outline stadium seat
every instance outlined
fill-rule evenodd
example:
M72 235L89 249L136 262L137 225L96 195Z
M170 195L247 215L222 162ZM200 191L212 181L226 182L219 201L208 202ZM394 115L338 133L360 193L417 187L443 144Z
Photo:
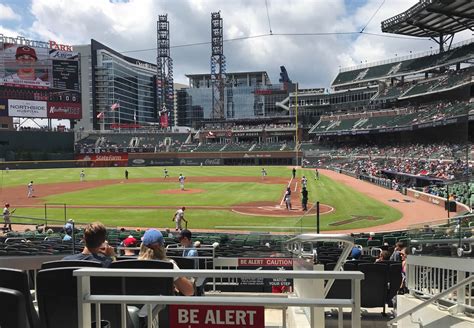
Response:
M389 268L388 279L389 285L387 299L387 304L391 307L393 307L392 299L397 293L400 287L402 279L401 272L402 268L402 264L401 263L397 263L395 264L390 264Z
M126 295L174 295L174 287L173 278L126 278L122 278L123 293ZM151 260L124 260L111 263L111 268L160 269L173 269L173 264L167 261ZM167 307L159 312L159 318L160 326L167 327L168 325L168 310ZM153 313L156 312L157 307L155 305ZM143 305L137 304L138 308ZM144 318L140 318L140 320L145 320Z
M68 261L64 260L60 260L56 261L51 261L42 263L41 269L63 268L72 267L102 267L102 264L98 262L92 261L78 261L72 260Z
M40 270L37 275L37 297L41 327L54 328L63 328L65 325L72 328L79 328L77 324L78 309L77 302L77 284L76 279L73 275L73 271L79 267L59 268Z
M26 311L26 306L24 297L22 293L16 290L7 288L0 287L0 308L2 309L2 313L0 316L0 327L5 328L17 328L21 327L27 328L31 328Z
M40 324L38 314L34 307L33 302L30 291L28 280L28 276L26 271L4 268L0 268L0 287L7 288L15 290L19 292L23 295L23 299L25 306L24 310L27 315L29 327L34 328L39 328ZM4 310L2 306L2 313ZM1 328L4 326L0 324Z
M358 270L364 273L365 277L361 284L361 307L370 308L379 307L383 307L383 314L385 314L385 306L387 295L387 286L388 266L375 263L365 264L358 264Z

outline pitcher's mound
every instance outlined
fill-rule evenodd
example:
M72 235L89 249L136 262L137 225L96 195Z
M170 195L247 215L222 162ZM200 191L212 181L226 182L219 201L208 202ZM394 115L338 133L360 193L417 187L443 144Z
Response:
M159 191L159 194L191 194L204 192L204 190L202 189L187 189L183 190L177 189L170 189L168 190L163 190Z

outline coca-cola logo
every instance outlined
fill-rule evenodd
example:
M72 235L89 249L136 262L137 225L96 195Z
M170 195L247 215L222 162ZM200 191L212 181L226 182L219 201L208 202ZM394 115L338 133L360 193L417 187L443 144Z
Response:
M206 159L204 163L206 165L220 165L220 159Z

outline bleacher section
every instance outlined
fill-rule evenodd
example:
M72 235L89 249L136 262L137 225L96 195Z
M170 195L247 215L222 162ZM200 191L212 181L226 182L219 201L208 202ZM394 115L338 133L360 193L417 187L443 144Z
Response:
M462 115L467 115L470 110L474 109L474 103L463 103L449 104L441 104L424 105L417 109L408 110L404 109L393 110L384 112L383 116L378 116L378 112L371 112L365 113L322 117L311 129L308 133L317 134L333 133L338 131L351 130L378 129L376 128L400 127L446 119ZM359 118L352 118L357 115Z
M419 72L436 67L458 62L463 59L468 58L472 58L474 55L474 42L470 43L443 53L430 55L422 57L378 65L351 70L339 73L336 77L332 84L334 86L379 79L385 79L397 75Z

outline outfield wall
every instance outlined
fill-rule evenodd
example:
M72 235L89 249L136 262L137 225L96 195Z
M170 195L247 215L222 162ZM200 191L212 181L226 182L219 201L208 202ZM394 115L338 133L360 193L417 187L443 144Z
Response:
M128 153L128 166L176 166L180 165L187 166L198 166L202 164L206 166L221 165L296 165L296 157L298 153L298 163L301 159L302 153L278 151L278 152L201 152L165 153Z

